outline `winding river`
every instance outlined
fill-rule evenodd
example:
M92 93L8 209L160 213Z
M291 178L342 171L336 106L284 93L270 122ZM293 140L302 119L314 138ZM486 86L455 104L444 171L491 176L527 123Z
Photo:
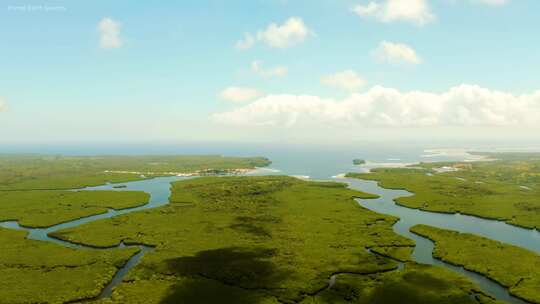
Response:
M379 186L377 182L357 179L336 179L337 181L346 182L351 189L358 190L379 195L377 199L356 199L361 206L378 213L399 217L400 219L393 227L394 231L398 234L408 238L414 240L416 245L411 258L416 262L422 264L438 265L467 276L481 287L483 291L498 299L509 303L522 304L526 302L509 294L508 289L482 275L442 261L433 257L434 244L431 240L413 233L409 230L412 226L423 224L439 228L475 234L527 249L540 254L540 231L525 229L510 225L501 221L489 220L477 217L458 214L449 214L430 212L409 208L396 204L395 199L407 196L413 196L410 192L403 190L386 189Z
M127 245L121 243L114 247L102 248L83 245L59 239L49 236L49 234L63 229L76 227L80 225L98 220L110 218L120 215L158 207L168 204L169 201L171 182L188 179L192 177L179 177L173 176L169 177L160 177L144 180L118 184L108 184L100 186L77 189L71 191L88 190L103 190L126 191L143 191L151 195L150 196L148 203L144 205L136 207L116 210L110 208L106 213L94 215L63 223L45 228L33 228L20 226L17 221L10 221L0 222L0 227L20 230L24 230L28 232L27 238L30 239L51 242L65 247L86 250L108 250L132 247L138 247L139 251L129 259L123 267L118 270L109 284L104 288L96 299L103 299L111 296L112 290L116 285L120 284L125 276L138 262L146 253L153 250L152 247L144 245ZM123 188L117 188L118 185L123 185Z
M393 227L396 233L414 240L416 244L412 257L417 263L438 265L460 273L468 277L478 284L483 290L498 299L509 303L524 304L527 303L510 295L507 289L481 275L433 258L432 254L434 245L430 240L410 232L409 228L418 224L424 224L440 228L472 233L503 242L515 245L535 252L540 254L540 233L536 230L527 230L498 221L482 219L477 217L454 214L445 214L422 211L397 205L394 200L399 197L413 195L405 190L394 190L381 188L376 182L353 179L334 178L334 180L348 183L350 188L380 195L378 199L356 199L361 206L378 213L391 215L401 218ZM97 248L73 243L50 237L49 234L62 229L75 227L87 223L120 215L166 205L170 194L170 182L186 179L190 177L160 177L150 179L113 185L109 184L95 187L89 187L77 190L143 191L150 194L149 203L139 207L117 210L109 209L107 213L91 216L56 225L46 228L34 228L22 227L15 221L1 222L0 227L29 231L27 238L51 242L67 247L85 250L111 250L128 247L137 247L141 250L129 259L124 266L117 272L112 280L102 291L98 299L110 297L113 288L119 284L132 267L148 252L154 248L143 245L126 245L122 243L114 247L108 248ZM124 185L124 188L114 188L119 185ZM268 174L267 171L260 174Z

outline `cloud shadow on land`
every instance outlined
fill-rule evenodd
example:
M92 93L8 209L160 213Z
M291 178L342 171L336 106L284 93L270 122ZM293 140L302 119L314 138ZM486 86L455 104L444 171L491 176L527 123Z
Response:
M268 296L268 290L277 288L284 279L288 277L289 273L279 269L269 260L275 253L275 249L259 248L251 248L230 247L212 250L202 251L193 256L173 258L166 262L170 272L182 279L179 283L171 288L169 296L160 303L229 303L239 304L258 303Z
M235 219L235 223L230 226L234 230L250 234L254 236L259 237L271 238L272 235L270 230L263 225L268 224L277 223L281 222L281 219L277 217L266 215L263 216L258 216L254 217L248 216L239 216Z
M344 301L354 303L374 303L429 304L478 303L473 297L465 292L461 293L451 292L455 287L451 281L447 281L424 272L418 271L412 271L402 275L396 272L392 275L388 274L377 274L362 276L358 277L357 283L351 283L352 281L341 282L338 276L335 287L321 294L322 303L332 303Z

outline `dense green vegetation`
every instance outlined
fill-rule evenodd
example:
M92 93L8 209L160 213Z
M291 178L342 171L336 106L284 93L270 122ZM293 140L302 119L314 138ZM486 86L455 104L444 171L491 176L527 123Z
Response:
M348 189L342 184L326 182L310 182L283 176L261 177L207 177L173 183L171 204L156 209L133 213L57 232L56 237L93 246L111 246L123 241L127 243L142 243L156 246L155 250L147 254L114 291L112 298L101 301L107 303L288 303L303 301L307 303L335 303L344 302L367 303L362 295L367 295L377 304L393 297L386 292L400 292L396 296L404 299L403 303L418 303L419 296L425 292L429 301L421 303L493 303L490 299L479 294L476 287L464 278L435 267L415 266L412 262L403 270L399 270L394 258L408 261L413 242L394 233L392 227L397 218L377 214L361 207L353 200L352 196L368 198L373 196ZM328 278L340 272L336 286L327 291ZM366 248L385 254L387 258L368 252Z
M127 191L120 192L110 191L62 191L53 190L49 191L0 191L0 221L14 220L18 220L20 225L28 227L46 227L88 216L107 212L108 208L119 209L127 208L142 205L147 203L149 199L149 195L143 192Z
M66 248L50 243L25 239L26 233L22 231L15 231L0 228L0 302L13 304L22 303L63 303L80 299L86 299L96 297L111 279L117 271L132 255L136 253L138 249L96 250L78 250Z
M478 291L476 286L464 277L443 268L410 263L402 271L384 272L368 275L342 274L337 278L336 283L331 289L327 289L316 296L304 300L301 304L318 304L329 303L336 304L355 303L362 304L385 303L414 304L470 304L475 303L490 304L499 303Z
M102 303L408 303L460 303L493 304L493 300L480 292L478 287L464 277L437 267L416 265L410 258L414 243L394 233L392 227L397 218L374 213L359 206L352 197L373 198L372 195L347 189L344 184L329 182L311 182L283 176L247 177L205 177L173 183L169 205L98 221L53 233L55 237L96 247L112 247L120 243L153 245L156 249L147 253L115 289L111 298L95 301ZM268 161L262 158L182 157L137 157L121 160L116 157L52 157L38 156L0 157L0 188L0 220L19 220L20 224L32 227L44 227L90 215L106 212L108 208L120 209L145 204L149 198L144 192L37 190L42 189L58 189L146 178L140 175L155 176L198 171L202 175L267 165ZM0 229L0 300L9 303L56 303L95 298L118 270L138 249L75 250L44 242L25 239L25 232ZM459 185L474 176L481 184L500 185L499 190L522 192L522 204L536 193L534 159L497 161L498 167L491 167L494 163L465 164L460 163L424 164L418 169L381 169L367 176L395 176L395 186L407 175L417 183L424 177L439 181L437 187L425 182L440 195L454 197L465 193L474 198L486 195L480 187L472 190ZM510 275L510 268L501 268L472 261L471 269L508 284L514 294L534 302L539 279L525 275L526 268L537 267L538 262L516 248L495 247L486 242L486 252L462 253L463 260L449 262L466 265L474 255L487 256L488 251L494 254L493 263L513 254L520 257L518 275ZM427 176L438 166L456 166L461 170ZM443 240L448 247L453 236L445 236ZM331 276L337 277L334 285L327 287ZM527 185L527 190L511 184ZM521 222L526 217L513 216ZM401 269L397 261L406 262ZM522 214L530 218L531 212Z
M365 160L361 159L353 159L353 164L356 165L361 165L366 163Z
M445 230L422 225L411 227L412 232L427 237L435 242L434 256L438 258L453 264L463 266L467 269L480 273L492 279L509 288L510 293L532 303L540 303L540 256L527 250L470 234L465 234L453 231Z
M171 204L157 209L126 215L58 232L54 236L95 246L110 246L122 241L143 243L157 246L127 277L128 283L121 284L114 293L113 301L138 302L139 286L151 286L156 298L145 297L145 303L188 303L190 299L212 297L219 299L227 298L228 303L250 303L277 298L283 301L296 301L325 287L330 276L337 272L369 273L396 269L397 263L392 260L379 257L366 251L365 247L412 246L412 242L393 233L391 226L398 219L376 214L358 206L351 197L358 196L367 198L371 195L346 189L344 184L308 182L288 177L208 177L174 183Z
M84 217L106 212L109 208L120 209L138 206L148 202L150 196L145 192L123 191L64 191L58 189L79 188L111 182L139 180L149 176L172 175L180 173L216 174L234 172L238 169L251 169L257 166L265 166L270 162L263 158L239 158L215 156L124 156L74 157L27 155L21 156L1 155L0 160L0 221L18 220L21 225L29 227L46 227ZM90 299L96 297L119 269L138 249L76 250L45 242L25 239L26 232L0 229L0 302L5 303L63 303L83 299Z
M56 189L70 189L104 184L108 182L124 182L142 179L148 176L171 175L181 173L207 173L211 174L232 171L238 169L250 169L267 165L271 163L265 158L259 157L249 158L217 156L213 155L205 156L94 156L90 157L68 156L38 155L0 155L0 190Z
M540 228L540 172L540 157L532 157L536 154L524 154L521 159L514 154L506 154L490 154L490 157L500 156L501 160L486 162L423 163L412 168L376 169L371 173L348 173L348 177L358 178L379 181L382 187L405 189L416 195L397 199L398 203L405 206L429 211L467 214L506 221L508 223L529 228ZM449 167L453 172L436 173L436 168Z

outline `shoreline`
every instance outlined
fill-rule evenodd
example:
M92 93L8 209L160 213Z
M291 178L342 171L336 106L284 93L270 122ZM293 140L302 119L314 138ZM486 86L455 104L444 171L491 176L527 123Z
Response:
M225 169L219 169L207 168L209 169L200 170L189 172L171 172L135 171L109 170L102 171L105 173L120 174L130 174L139 175L141 179L150 178L145 175L147 175L154 177L166 176L189 177L201 176L214 175L235 175L248 174L256 172L260 168L247 168Z

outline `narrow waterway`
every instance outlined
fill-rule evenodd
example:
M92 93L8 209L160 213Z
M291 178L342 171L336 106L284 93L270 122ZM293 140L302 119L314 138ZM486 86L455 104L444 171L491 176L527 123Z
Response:
M76 227L80 225L98 220L110 218L120 215L158 207L168 204L169 201L171 182L188 179L192 177L180 177L173 176L169 177L161 177L150 179L118 184L110 184L94 187L88 187L72 191L88 190L143 191L150 194L149 202L144 205L136 207L116 210L110 208L106 213L85 217L45 228L31 228L22 226L16 221L10 221L0 222L0 227L19 230L23 230L28 232L27 238L30 239L51 242L65 247L84 250L108 250L137 247L140 250L135 254L118 270L109 284L104 288L96 299L103 299L111 296L113 288L117 285L121 283L126 274L133 268L146 253L152 251L154 247L143 245L125 245L123 242L113 247L101 248L83 245L66 241L49 236L49 234L63 229ZM118 188L119 184L124 187Z
M150 179L118 184L109 184L93 187L89 187L73 190L71 191L94 190L133 191L142 191L150 194L149 203L137 207L115 210L117 209L110 209L105 213L89 216L59 224L45 228L32 228L20 226L17 221L10 221L0 222L0 227L22 230L28 231L27 239L39 240L51 242L67 247L80 249L88 248L95 249L95 248L64 241L49 236L49 234L60 230L80 226L80 225L98 220L110 218L120 215L158 207L168 204L168 200L171 192L170 189L170 182L191 178L189 177L180 177L173 176L169 177L161 177ZM126 186L122 188L114 188L120 185Z
M508 289L493 281L479 274L466 270L462 267L449 264L433 257L434 244L431 240L413 233L409 230L412 226L423 224L439 228L454 230L467 233L471 233L518 246L539 253L540 249L540 233L536 230L529 230L510 225L503 222L456 214L447 214L430 212L404 207L395 203L396 198L414 195L408 191L387 189L380 187L377 182L355 179L335 179L339 181L348 183L350 188L379 195L378 199L356 199L361 206L378 213L399 217L401 219L392 227L395 232L414 241L416 245L411 258L418 263L442 266L466 276L476 283L486 292L498 299L509 303L522 304L526 302L509 294Z

